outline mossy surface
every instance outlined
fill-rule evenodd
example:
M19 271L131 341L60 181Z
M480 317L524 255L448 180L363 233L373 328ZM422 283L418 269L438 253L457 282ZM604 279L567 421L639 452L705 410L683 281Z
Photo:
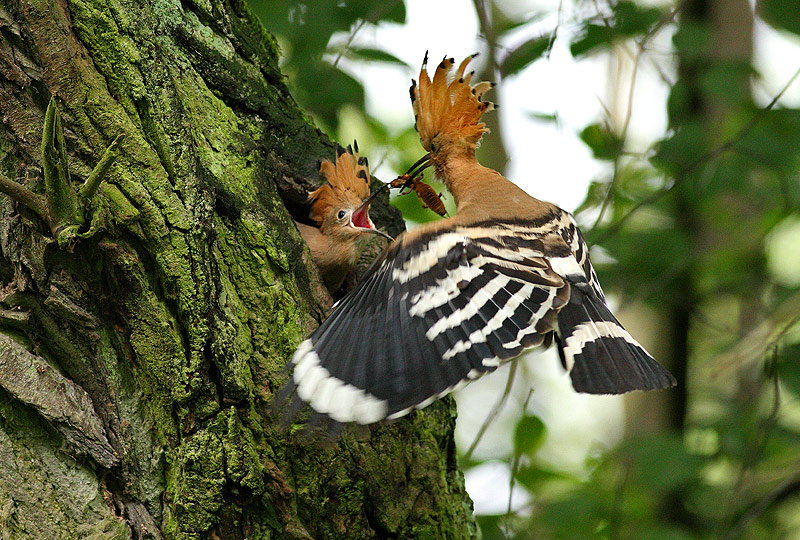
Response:
M53 407L43 397L48 387L34 376L30 395L0 380L0 480L9 489L0 489L0 538L170 538L181 539L470 538L476 534L452 442L453 409L447 401L399 422L345 435L334 443L295 437L274 426L267 407L293 349L324 316L326 295L281 196L290 197L287 184L305 189L317 182L316 161L333 156L333 144L314 128L288 94L277 67L277 46L240 0L159 0L149 3L89 0L14 0L0 11L0 49L19 61L0 65L0 106L5 116L0 131L0 172L41 194L44 185L37 175L44 111L52 95L62 112L69 171L81 183L113 138L124 133L120 155L84 214L87 218L70 250L62 249L38 217L0 196L0 308L25 314L0 320L0 331L27 355L79 393L72 419L93 408L92 437L80 437L85 428L66 428L44 413ZM32 523L44 523L53 534L33 535Z

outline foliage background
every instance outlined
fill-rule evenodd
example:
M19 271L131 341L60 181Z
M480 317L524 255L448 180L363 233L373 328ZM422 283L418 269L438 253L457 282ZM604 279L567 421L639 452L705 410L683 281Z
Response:
M553 380L533 373L553 357L537 355L486 385L495 391L464 399L474 405L460 411L462 465L468 473L481 469L497 476L491 488L473 488L473 498L500 497L506 510L478 510L484 538L800 539L800 199L800 113L796 78L800 55L783 58L790 71L780 79L764 71L763 52L753 49L766 36L799 49L800 15L793 0L685 0L676 2L588 0L534 1L467 0L444 3L450 11L472 11L480 26L475 45L483 53L482 76L501 83L496 96L502 106L503 84L551 62L556 50L567 50L573 62L606 66L608 87L596 115L582 126L564 125L564 111L544 111L531 102L529 110L558 145L565 130L578 137L595 161L591 178L558 178L554 183L588 186L575 212L591 244L599 278L622 311L622 319L675 374L680 385L669 393L628 396L624 415L606 401L578 400L564 392L528 391L532 383ZM294 2L250 0L252 7L283 47L283 69L297 101L329 135L345 144L354 135L385 179L403 170L421 154L409 108L407 120L385 119L367 107L370 68L379 64L411 76L417 70L373 38L388 26L410 46L424 49L426 40L463 43L463 30L443 19L435 37L406 22L408 2L329 1ZM510 160L503 143L510 135L497 116L489 118L493 131L481 148L480 161L503 171ZM594 410L606 410L582 436L553 444L555 428L562 419ZM394 200L411 224L436 218L409 197ZM469 448L487 415L494 427L474 452ZM564 464L565 444L581 446L578 466ZM490 413L495 400L512 412L495 418ZM655 78L665 97L645 94ZM529 151L546 155L551 149L538 142ZM458 57L473 50L443 50ZM543 195L511 175L535 196Z

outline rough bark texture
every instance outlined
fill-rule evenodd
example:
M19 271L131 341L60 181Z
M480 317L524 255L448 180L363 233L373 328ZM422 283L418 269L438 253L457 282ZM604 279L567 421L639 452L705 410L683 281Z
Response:
M281 369L299 341L323 318L327 297L281 198L298 208L306 189L319 182L317 160L334 156L332 143L313 127L288 94L278 67L275 43L240 1L194 0L3 0L0 4L0 174L43 194L41 143L45 108L53 95L61 110L73 182L85 179L115 135L125 134L119 157L88 208L82 238L63 248L37 214L3 194L0 200L0 539L123 538L237 539L242 538L468 538L476 535L453 444L454 408L449 400L407 419L322 444L289 435L274 427L267 404L281 380ZM399 225L387 206L373 213L378 225Z

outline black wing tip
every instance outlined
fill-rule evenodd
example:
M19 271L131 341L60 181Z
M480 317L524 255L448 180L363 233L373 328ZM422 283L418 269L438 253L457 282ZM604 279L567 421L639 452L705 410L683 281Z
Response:
M558 344L563 363L571 363L570 375L574 389L579 393L600 394L622 394L632 391L662 390L676 385L676 379L650 355L619 323L603 300L578 287L573 287L569 304L558 312L559 337Z
M579 393L598 395L619 395L628 393L634 391L644 391L665 390L676 386L677 382L671 374L661 367L665 375L655 379L646 379L637 381L621 380L610 380L582 374L574 368L570 373L573 389Z
M677 382L673 375L641 348L626 343L626 349L611 346L607 348L594 347L585 354L576 355L570 375L575 392L593 394L622 394L634 391L664 390L676 386Z

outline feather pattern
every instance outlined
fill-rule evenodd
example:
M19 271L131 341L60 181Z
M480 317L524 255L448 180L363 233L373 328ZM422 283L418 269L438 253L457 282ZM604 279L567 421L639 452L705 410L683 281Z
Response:
M477 54L465 58L456 70L454 78L448 84L448 76L455 63L454 59L445 57L435 70L432 81L427 72L427 55L419 76L419 85L413 80L410 92L417 130L420 135L424 147L429 151L431 141L435 135L442 135L452 140L462 139L474 146L485 132L489 131L484 124L479 122L480 117L487 112L493 110L494 106L491 102L482 102L481 97L495 85L488 82L481 82L473 86L469 86L474 71L464 77L464 72L468 64Z
M608 309L588 257L588 250L572 217L564 212L544 223L523 220L477 223L418 236L409 242L397 242L377 260L358 287L337 304L329 318L301 345L291 361L295 368L290 384L314 410L341 422L369 423L385 418L394 419L425 406L544 341L546 335L556 330L560 349L577 391L596 393L621 393L636 389L665 388L675 381L623 328Z
M337 392L350 401L359 389L360 405L348 416L337 409L337 421L368 422L379 416L396 418L425 405L518 355L523 349L539 344L552 327L536 328L546 314L566 304L570 286L547 265L542 239L555 233L532 223L511 222L455 227L449 232L419 236L409 243L398 242L379 259L361 283L337 305L333 313L298 350L291 362L296 366L319 365L310 384L306 370L295 368L292 384L304 391L297 393L318 412L330 413ZM359 344L373 343L366 347L354 346L353 329L366 338L357 340ZM315 378L322 368L335 383Z
M328 183L321 186L309 194L309 199L312 203L310 218L321 224L334 208L347 205L356 207L370 195L370 173L367 158L359 155L357 143L354 148L349 144L347 148L337 145L337 157L335 162L325 160L320 163L320 171Z
M456 216L418 227L397 239L373 264L361 282L335 306L331 315L298 349L289 364L295 368L283 395L291 394L338 422L368 423L401 417L468 383L532 347L554 342L577 391L593 393L613 393L664 388L675 384L674 378L624 329L610 311L590 261L588 248L572 216L554 205L533 198L496 172L481 166L474 157L474 146L486 130L479 118L492 105L481 100L490 83L471 84L472 73L464 74L471 57L461 63L448 83L454 60L446 58L437 66L432 79L427 75L427 55L417 84L412 84L411 96L421 141L429 154L419 162L432 164L456 200Z

